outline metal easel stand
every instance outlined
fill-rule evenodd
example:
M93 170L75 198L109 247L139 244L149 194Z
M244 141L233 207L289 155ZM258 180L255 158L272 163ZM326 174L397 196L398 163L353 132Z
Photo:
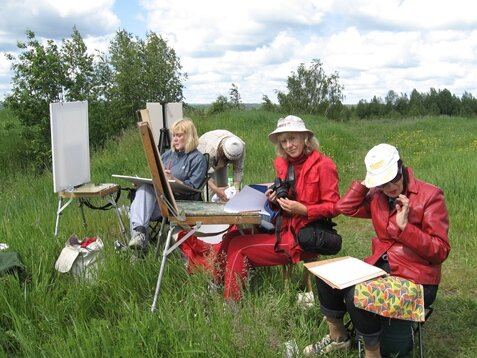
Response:
M154 312L156 308L162 280L167 259L170 254L185 241L190 237L196 233L201 226L203 222L197 222L195 226L191 228L189 232L178 241L174 245L170 246L173 232L176 228L180 226L170 221L169 218L164 218L163 223L167 220L170 224L164 249L163 251L160 269L157 280L154 296L153 302L151 308L151 312ZM165 197L164 195L161 195L160 198L164 203L177 221L183 221L186 219L182 216L177 214L172 208L172 206ZM161 228L161 234L162 232L162 226Z

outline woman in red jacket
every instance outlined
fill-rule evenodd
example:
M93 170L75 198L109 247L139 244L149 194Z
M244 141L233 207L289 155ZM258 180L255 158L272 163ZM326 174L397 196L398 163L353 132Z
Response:
M417 284L422 284L424 289L424 305L429 307L435 299L441 276L441 264L448 257L450 250L448 238L448 215L442 190L432 185L416 179L411 169L404 166L396 148L388 144L380 144L370 149L365 158L367 173L365 180L361 182L354 181L346 193L337 204L337 210L344 215L360 218L371 218L377 236L372 241L372 255L364 260L368 263L380 267L392 275L407 279ZM350 347L350 341L343 323L344 312L348 311L357 333L364 338L366 357L380 357L380 338L381 328L379 316L355 307L353 303L354 287L343 290L335 290L318 278L317 283L322 313L326 316L330 333L319 342L305 348L305 355L322 354L335 350Z
M295 240L295 234L304 225L322 218L331 218L336 216L335 205L339 198L338 183L338 176L335 164L330 158L319 152L319 144L313 133L307 129L302 119L291 115L278 120L277 127L269 136L270 141L276 145L278 157L274 161L277 176L282 182L274 186L276 190L268 189L266 194L271 205L280 210L279 220L275 223L280 227L279 234L271 233L262 233L242 235L236 230L224 236L218 255L218 268L216 272L216 281L224 283L224 295L226 299L240 300L241 294L241 289L247 277L247 272L250 267L283 265L289 263L295 263L305 258L313 257L317 255L304 252Z

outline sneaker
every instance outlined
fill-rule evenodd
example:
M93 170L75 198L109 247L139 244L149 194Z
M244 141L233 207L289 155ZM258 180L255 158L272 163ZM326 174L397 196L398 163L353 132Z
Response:
M332 341L329 335L326 335L321 341L310 345L304 348L303 352L304 356L323 355L330 352L338 350L346 350L350 349L351 345L351 339L348 337L345 341L339 342Z
M128 245L131 249L137 250L141 250L145 248L147 243L146 238L146 234L144 233L139 231L135 231L133 236Z

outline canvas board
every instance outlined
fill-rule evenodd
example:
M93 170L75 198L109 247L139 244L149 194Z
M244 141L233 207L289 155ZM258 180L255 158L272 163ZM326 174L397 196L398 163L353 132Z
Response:
M81 101L79 102L64 102L50 103L50 118L51 140L53 179L54 193L70 189L90 181L90 162L89 139L88 110L88 105L87 101Z
M148 110L149 114L150 127L152 132L154 143L158 144L160 136L160 131L164 126L163 107L161 103L146 103L146 109Z

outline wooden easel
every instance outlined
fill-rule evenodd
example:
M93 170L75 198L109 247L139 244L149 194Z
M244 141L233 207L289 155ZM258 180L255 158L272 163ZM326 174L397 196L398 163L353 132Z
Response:
M58 193L59 197L54 234L55 238L57 235L60 221L60 217L63 211L70 205L73 200L78 200L81 211L83 226L87 228L87 225L83 207L85 201L89 198L105 198L114 208L116 212L121 232L127 243L127 237L124 225L122 221L118 206L113 196L116 192L120 191L120 186L116 184L99 184L87 183L70 190L61 191ZM68 199L68 200L63 206L63 199Z
M163 163L155 146L150 128L147 122L138 122L144 149L152 179L157 201L159 205L163 219L161 230L166 221L170 224L164 249L153 301L151 308L151 312L155 311L156 306L162 279L168 255L170 254L185 241L199 230L202 224L259 224L261 221L261 215L256 212L228 213L224 211L224 204L208 202L188 201L176 201L164 171ZM173 231L178 228L188 230L187 234L171 246L171 240Z

